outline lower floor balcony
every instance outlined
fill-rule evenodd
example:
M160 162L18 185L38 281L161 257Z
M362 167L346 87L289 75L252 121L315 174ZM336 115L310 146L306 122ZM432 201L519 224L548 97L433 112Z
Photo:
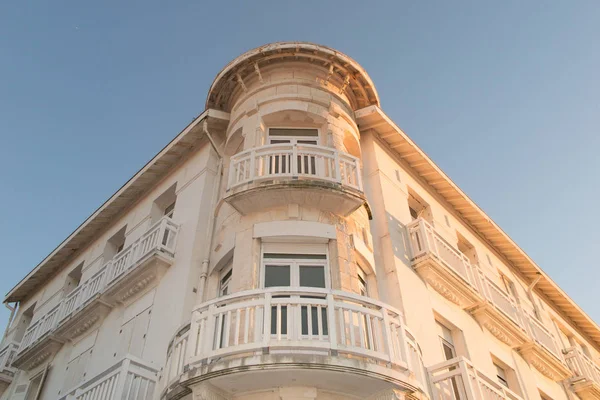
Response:
M372 299L339 291L307 288L272 288L237 293L203 304L194 311L191 324L176 335L169 349L167 363L161 379L161 398L178 398L190 391L200 382L209 383L226 397L248 392L256 392L277 386L315 386L353 398L364 399L389 390L396 390L418 397L427 392L426 376L419 347L402 321L402 315L391 307Z
M58 400L89 400L144 399L153 399L155 389L157 380L157 370L147 362L130 355L127 355L120 361L96 376L84 382L64 395Z
M16 353L18 349L19 343L11 341L10 342L4 343L0 349L0 397L2 394L11 383L16 372L16 369L12 366L12 362Z
M600 367L584 354L580 348L576 347L572 347L564 350L566 362L572 374L570 381L571 389L583 400L600 400Z
M486 400L490 399L499 400L523 400L523 398L491 377L476 369L470 361L462 357L458 357L428 368L433 394L433 400Z
M271 144L244 151L231 157L226 201L234 208L243 215L290 204L313 207L338 214L347 215L361 206L365 201L361 178L360 162L356 157L332 148L314 145Z

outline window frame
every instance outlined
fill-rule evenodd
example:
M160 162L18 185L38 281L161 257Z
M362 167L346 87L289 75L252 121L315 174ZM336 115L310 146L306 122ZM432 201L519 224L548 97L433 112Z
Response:
M267 128L267 139L266 141L268 145L286 144L297 145L320 145L321 133L321 129L313 127L305 127L275 126L271 126ZM271 135L271 129L286 129L309 130L317 130L317 136L287 136ZM277 140L289 140L289 143L272 143L271 141L272 139ZM313 141L313 140L317 142L315 144L307 143L298 143L298 141Z
M368 275L365 271L361 266L361 265L357 263L356 266L356 270L358 282L359 295L366 297L370 297L369 285L368 280ZM364 295L362 292L364 289Z
M232 279L233 266L230 261L219 273L219 278L218 297L222 297L231 294L229 290ZM223 293L224 288L228 293Z

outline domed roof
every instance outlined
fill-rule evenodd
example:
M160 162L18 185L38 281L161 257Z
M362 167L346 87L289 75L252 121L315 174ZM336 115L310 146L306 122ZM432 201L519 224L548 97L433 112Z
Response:
M344 84L341 89L345 92L350 100L352 108L356 110L371 105L379 105L379 98L375 87L371 79L364 69L354 60L341 52L325 46L304 42L276 42L253 49L241 55L226 65L216 77L208 93L206 104L206 109L210 108L228 111L230 106L229 102L236 86L247 77L252 74L260 75L260 68L265 66L288 61L302 61L314 64L329 69L330 73L338 77Z

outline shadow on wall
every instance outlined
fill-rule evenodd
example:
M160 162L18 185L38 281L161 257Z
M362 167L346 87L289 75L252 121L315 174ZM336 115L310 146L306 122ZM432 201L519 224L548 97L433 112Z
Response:
M412 270L411 260L412 254L408 232L406 225L397 220L394 216L389 213L386 213L392 249L395 256L406 268Z

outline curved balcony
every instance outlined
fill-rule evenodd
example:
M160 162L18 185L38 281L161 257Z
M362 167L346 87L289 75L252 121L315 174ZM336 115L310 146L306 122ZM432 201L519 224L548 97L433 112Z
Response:
M161 381L161 398L179 398L198 382L206 382L227 394L261 391L280 386L317 386L321 389L366 398L386 390L396 389L409 393L426 393L426 375L415 339L403 323L401 313L387 305L372 299L339 291L308 288L272 288L241 292L202 304L193 313L191 325L179 331L169 349L167 362ZM348 382L347 373L352 374L352 382Z
M231 157L226 201L240 213L245 214L283 205L293 204L317 206L321 209L346 216L362 205L365 201L363 192L359 161L356 157L329 147L309 145L276 144L254 148L237 154Z

